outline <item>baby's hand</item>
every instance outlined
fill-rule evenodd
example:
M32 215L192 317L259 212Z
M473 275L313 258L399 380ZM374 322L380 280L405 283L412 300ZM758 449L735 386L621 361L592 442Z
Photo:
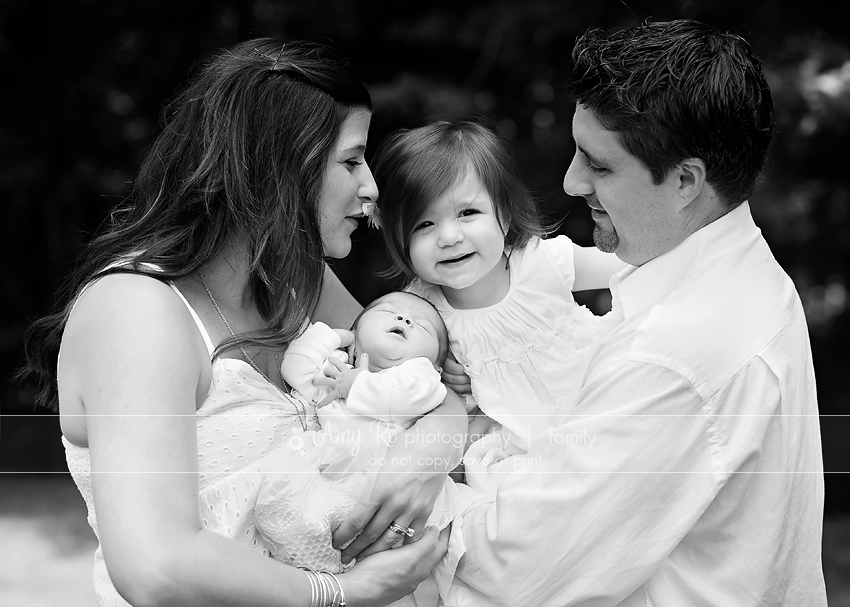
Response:
M328 362L332 364L334 368L328 371L336 377L318 377L313 380L313 385L324 385L332 388L332 391L321 401L316 405L319 408L323 407L337 399L342 398L347 398L351 388L357 376L368 369L368 355L364 353L359 356L357 362L357 366L353 368L349 368L335 357L329 357Z

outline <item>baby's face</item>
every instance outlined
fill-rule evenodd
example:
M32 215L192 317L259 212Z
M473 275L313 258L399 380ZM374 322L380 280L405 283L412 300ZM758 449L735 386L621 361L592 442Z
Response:
M439 333L442 323L438 313L430 304L413 295L401 292L393 292L382 297L371 304L359 319L355 332L354 357L364 352L368 354L370 370L376 371L395 366L416 357L425 357L435 364L439 353Z

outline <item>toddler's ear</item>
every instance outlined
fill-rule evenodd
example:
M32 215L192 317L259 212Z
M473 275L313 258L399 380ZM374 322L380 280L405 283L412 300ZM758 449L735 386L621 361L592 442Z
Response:
M442 374L442 370L443 371L441 366L435 362L434 365L434 367L438 374Z

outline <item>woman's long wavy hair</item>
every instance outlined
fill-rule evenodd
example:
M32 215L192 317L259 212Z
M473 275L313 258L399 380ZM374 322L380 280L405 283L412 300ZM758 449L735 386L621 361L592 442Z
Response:
M135 272L170 281L190 274L214 258L233 234L245 240L250 258L249 287L258 308L269 328L232 337L216 348L215 356L241 345L283 348L293 339L318 305L324 269L318 209L327 164L344 121L355 108L372 109L369 92L343 59L326 46L309 42L285 42L265 38L246 41L216 54L164 110L162 131L143 160L131 195L112 212L101 234L88 245L85 255L64 286L64 295L55 312L35 322L26 333L25 364L18 372L18 379L38 385L37 404L58 411L56 368L62 333L75 298L84 286L111 271ZM156 264L158 272L141 264Z

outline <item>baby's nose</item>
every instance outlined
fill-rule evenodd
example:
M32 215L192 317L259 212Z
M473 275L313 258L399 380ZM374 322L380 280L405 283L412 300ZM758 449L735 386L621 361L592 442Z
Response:
M400 314L397 316L397 320L401 321L409 325L410 325L412 324L411 320Z

